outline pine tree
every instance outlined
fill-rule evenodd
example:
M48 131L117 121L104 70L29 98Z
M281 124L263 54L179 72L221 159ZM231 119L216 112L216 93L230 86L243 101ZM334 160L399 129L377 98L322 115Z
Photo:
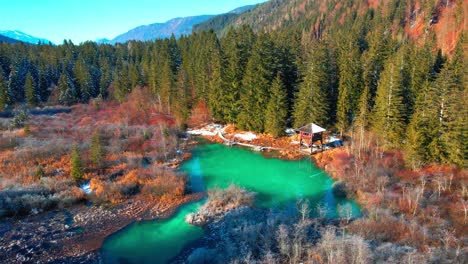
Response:
M173 98L173 93L174 79L173 74L171 68L171 64L169 60L170 59L167 59L163 67L162 71L161 82L159 91L160 91L159 95L161 99L162 106L168 107L167 108L167 113L171 113L171 106Z
M101 64L100 65L101 73L99 83L99 95L104 98L107 98L108 93L108 89L112 81L112 77L111 70L109 64L107 60L103 60Z
M396 147L400 145L403 139L403 134L405 125L404 121L405 119L404 115L405 111L403 101L403 84L401 68L402 59L401 55L394 58L389 59L379 81L375 103L373 110L373 129L377 134L381 136L385 143L385 147Z
M11 68L10 73L8 77L7 87L8 97L10 101L11 105L17 102L21 102L24 98L21 96L25 94L24 93L23 87L24 83L22 80L22 66L17 63L11 65Z
M76 88L79 94L80 94L81 99L80 101L85 103L89 101L93 94L93 90L95 89L87 66L81 57L76 62L74 71L76 79Z
M329 104L329 92L331 88L330 77L330 65L328 56L326 46L322 44L318 44L312 51L308 62L308 66L304 80L300 87L298 92L294 109L294 124L296 128L312 122L324 126L328 125L331 116Z
M214 119L220 121L224 121L224 107L230 107L223 104L226 100L224 99L225 95L225 91L223 86L222 77L222 70L223 68L221 51L219 45L216 40L212 40L213 44L212 43L213 48L212 48L210 61L209 66L209 83L208 102L212 115Z
M43 178L45 175L44 169L42 165L39 164L36 169L36 171L34 175L37 178L35 179L39 179L39 180Z
M339 60L340 76L338 91L337 114L337 126L342 135L349 127L356 114L358 100L362 89L361 72L361 68L359 56L359 48L353 45L349 50L343 50Z
M80 181L83 179L84 173L80 156L77 145L75 146L72 151L71 156L71 161L70 159L71 164L71 168L70 173L72 178L76 181Z
M70 105L74 104L78 102L78 94L76 91L75 87L71 84L67 75L65 72L62 72L60 76L58 84L58 88L60 92L59 98L59 102L66 105Z
M102 144L102 138L101 133L97 130L94 134L91 141L90 150L90 155L91 161L97 168L101 168L103 165L105 156L105 152L103 147Z
M433 109L430 117L435 127L435 134L432 141L429 145L429 149L434 161L450 164L456 164L462 166L466 166L466 132L468 128L466 115L468 115L466 107L467 99L466 93L467 89L465 84L459 76L457 76L454 64L447 64L441 71L430 90L429 95L432 100L432 103L435 109Z
M177 76L175 87L175 97L176 99L173 106L173 112L179 125L183 125L189 117L190 109L190 93L188 83L188 79L187 74L183 68L181 68Z
M239 113L237 123L241 129L245 129L258 132L263 132L265 117L264 119L265 109L269 99L268 95L272 80L275 73L275 64L273 52L274 50L273 44L265 35L258 38L247 66L246 72L242 83L242 87L240 97L241 112Z
M128 68L128 64L125 62L120 58L119 58L116 71L114 73L115 77L113 78L114 80L114 98L119 102L123 102L126 98L126 96L130 93L131 89L129 78Z
M3 77L2 71L0 68L0 110L4 110L6 105L10 102L9 101L7 87L6 83Z
M273 81L270 93L270 98L266 108L265 119L265 131L271 134L275 137L281 136L283 134L286 127L287 119L287 94L283 84L280 76L278 75L276 79Z
M245 72L246 66L250 56L252 47L254 43L255 36L252 30L244 26L241 29L237 30L231 27L226 35L222 40L223 48L223 52L226 62L223 74L224 90L223 105L225 106L223 115L226 122L233 123L237 121L237 117L240 111L240 106L239 102L240 90Z
M26 101L29 106L36 106L38 101L35 87L35 84L30 72L28 72L26 76L25 89Z

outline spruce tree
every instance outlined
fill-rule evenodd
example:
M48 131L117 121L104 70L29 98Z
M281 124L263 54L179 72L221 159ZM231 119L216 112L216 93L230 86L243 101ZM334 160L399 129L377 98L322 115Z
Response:
M28 72L26 76L25 88L26 102L29 106L36 106L37 104L37 97L34 80L33 79L30 72Z
M466 166L465 162L466 154L466 132L468 128L466 115L468 115L466 107L467 100L466 93L466 82L464 82L457 76L454 64L447 64L441 71L434 83L429 93L430 98L432 98L435 108L431 115L432 123L435 123L435 134L429 146L429 152L432 154L434 161L450 164L456 164L460 166Z
M362 89L361 72L361 68L359 56L359 48L353 45L349 50L342 50L339 61L340 75L338 91L337 114L337 127L342 135L349 127L356 114L358 101Z
M41 179L45 176L45 174L43 166L39 164L36 169L36 171L34 175L36 179L40 180Z
M274 52L273 44L269 38L265 36L261 36L257 40L252 52L242 84L240 99L241 110L239 114L237 123L241 129L244 129L259 132L263 132L265 119L264 115L266 106L268 102L269 89L273 78L275 69Z
M187 74L185 70L181 68L178 73L175 85L175 97L176 99L173 106L173 112L176 118L179 123L179 125L183 125L187 120L189 116L190 110L190 94Z
M102 143L102 138L101 133L97 130L94 134L91 141L90 150L90 155L91 161L97 168L101 168L103 165L105 156L105 152Z
M225 91L223 86L222 77L222 69L223 69L221 52L216 40L213 44L213 51L211 52L211 56L209 66L210 71L209 78L208 105L209 103L210 110L214 119L220 121L224 121L224 108L229 107L223 103L227 100L223 97L225 97Z
M330 65L326 47L322 44L317 44L317 46L313 48L309 59L305 77L303 82L300 86L297 96L294 108L294 126L299 127L312 122L324 126L328 125L331 116L329 104L329 92L331 88L330 77Z
M60 92L59 98L59 102L66 105L71 105L78 102L78 95L74 86L71 84L67 75L65 72L62 72L60 76L58 84L58 88Z
M128 63L124 62L120 57L117 64L116 72L115 70L114 75L113 81L114 94L114 98L119 102L123 102L126 98L126 96L130 93L131 89L129 78L128 69Z
M90 74L87 66L81 57L76 62L74 71L76 79L76 88L78 92L80 95L80 101L85 103L89 101L89 100L93 95L94 85L91 79L91 75Z
M71 168L70 173L72 178L76 181L80 181L83 179L84 173L82 163L78 149L78 147L76 146L74 146L71 154L71 158L70 162L71 164Z
M242 80L245 73L246 65L250 56L255 37L255 36L251 29L244 26L240 29L237 30L231 27L226 35L222 40L223 48L223 52L226 61L223 74L224 90L223 105L225 106L223 115L226 122L231 123L236 122L240 109L239 96L240 98L240 91L242 84Z
M0 110L4 110L6 105L9 103L8 96L7 86L5 81L3 77L2 71L0 68Z
M108 93L108 89L112 81L112 76L110 67L108 61L104 59L100 64L100 68L101 72L99 83L99 95L103 98L107 98Z
M284 132L287 122L287 94L283 84L280 76L278 75L276 79L273 81L270 94L270 98L266 108L265 119L265 131L271 134L275 137L281 136Z
M167 113L170 113L172 101L173 99L173 91L174 81L173 74L171 68L171 64L169 60L169 58L168 57L164 64L162 71L161 82L159 91L160 91L159 95L161 100L162 106L167 107Z
M387 63L379 81L375 103L373 110L373 129L384 141L385 148L395 147L399 146L403 139L403 134L405 125L404 121L405 119L404 115L405 111L403 101L403 84L401 68L402 59L401 55L394 58L389 59Z

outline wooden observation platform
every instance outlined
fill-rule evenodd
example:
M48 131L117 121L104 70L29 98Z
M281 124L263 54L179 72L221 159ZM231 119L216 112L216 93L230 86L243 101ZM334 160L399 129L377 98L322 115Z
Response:
M294 130L300 134L300 138L299 151L308 154L312 154L323 151L323 134L327 130L313 123L311 123Z

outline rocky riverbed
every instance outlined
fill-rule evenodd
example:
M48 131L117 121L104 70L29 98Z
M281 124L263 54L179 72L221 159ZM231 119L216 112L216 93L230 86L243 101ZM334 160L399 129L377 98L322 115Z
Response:
M80 205L64 210L56 210L37 215L19 219L13 218L6 219L0 222L0 254L3 263L102 263L98 250L101 246L104 239L111 234L123 228L132 222L140 220L169 217L178 206L189 201L200 199L203 194L193 194L182 197L171 204L161 204L156 201L142 198L137 196L123 204L113 207L90 205Z

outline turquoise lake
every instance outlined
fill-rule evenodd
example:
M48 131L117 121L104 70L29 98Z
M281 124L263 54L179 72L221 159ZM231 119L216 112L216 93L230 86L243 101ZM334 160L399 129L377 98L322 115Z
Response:
M191 189L196 192L203 191L214 187L227 188L231 183L257 193L256 200L256 206L264 208L294 206L299 199L308 199L313 209L319 206L327 208L327 217L333 218L338 216L338 207L349 208L355 217L360 215L359 207L351 200L335 197L331 190L333 182L328 175L316 167L310 160L292 161L286 161L273 158L266 158L259 153L236 147L228 147L217 144L209 144L200 146L193 150L191 159L182 164L181 169L189 175ZM101 252L105 263L166 263L177 255L184 247L202 237L204 232L202 228L189 225L184 222L185 216L190 213L195 212L203 201L183 205L170 219L139 222L134 223L107 238L103 244Z

